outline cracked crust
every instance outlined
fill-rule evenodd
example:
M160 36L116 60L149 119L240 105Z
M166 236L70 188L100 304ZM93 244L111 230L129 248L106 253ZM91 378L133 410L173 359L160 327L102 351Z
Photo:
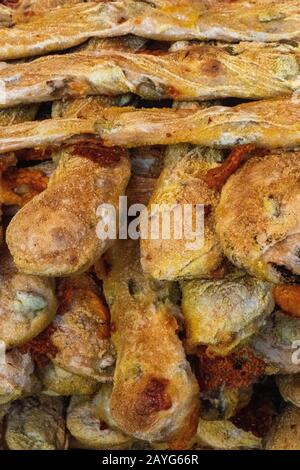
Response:
M267 42L299 40L299 4L297 0L290 0L271 2L250 2L240 1L222 4L221 12L219 3L206 4L200 0L189 1L183 0L173 2L154 0L150 2L146 0L134 1L127 0L122 1L96 3L92 2L77 4L53 9L33 16L29 21L24 23L20 22L12 28L3 29L0 42L1 60L7 60L38 55L69 48L80 44L92 37L103 37L122 36L130 33L139 36L159 40L170 41L191 39L210 40L222 40L231 42L248 41L256 41Z
M186 342L189 349L194 350L199 346L204 345L208 346L207 350L209 354L226 355L254 334L263 324L266 318L273 310L275 305L273 298L271 285L244 274L236 272L220 280L194 280L181 282L182 294L182 310L185 318Z
M271 430L268 436L267 436L265 448L267 450L300 450L300 409L292 405L288 405L286 409L282 412L274 422L272 426Z
M63 150L57 168L50 178L48 188L22 208L11 221L7 230L7 242L11 253L18 268L27 273L51 276L64 276L80 273L88 269L95 261L109 246L110 240L103 240L97 237L96 229L99 219L96 214L97 207L103 203L110 203L117 207L119 194L124 193L130 174L130 167L127 153L121 149L114 149L111 153L103 150L95 143L84 142L68 151Z
M107 272L103 278L105 296L111 310L112 322L112 338L117 354L117 360L111 402L112 417L124 432L138 439L147 440L164 448L181 449L189 447L196 431L198 415L198 387L177 334L178 324L173 314L174 308L168 299L170 284L156 283L145 276L140 267L138 245L130 240L123 242L118 242L106 258Z
M3 350L1 352L0 377L0 405L5 404L18 399L25 395L30 395L39 391L39 385L34 374L34 364L29 354L23 354L18 351L18 349L13 349L13 350L6 352L4 357L2 356Z
M132 438L121 431L112 420L110 416L110 412L106 413L104 420L97 411L102 404L106 400L101 389L96 396L85 399L76 396L72 397L70 404L67 411L67 425L68 429L79 445L79 447L91 449L127 449L131 447L132 442Z
M35 276L31 276L18 272L6 247L1 249L0 280L0 340L5 342L7 348L10 348L22 345L36 336L50 324L56 312L57 303L55 293L55 287L52 279Z
M63 403L60 398L40 397L30 397L17 402L13 404L8 414L6 419L5 442L10 450L62 450L66 447L67 440L63 415Z

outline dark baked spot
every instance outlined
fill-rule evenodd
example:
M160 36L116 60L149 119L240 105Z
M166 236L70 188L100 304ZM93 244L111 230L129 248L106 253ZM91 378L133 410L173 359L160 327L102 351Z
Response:
M212 58L210 58L203 64L202 68L202 72L212 76L216 76L221 72L222 66L221 62L216 59Z
M70 310L72 303L76 293L76 291L75 287L71 286L69 286L62 281L60 285L59 286L57 295L58 303L57 315L63 315Z
M272 217L276 218L280 217L281 213L281 204L277 197L271 194L267 196L272 205ZM271 238L270 243L272 242L272 238L270 237Z
M78 256L74 253L72 254L70 254L69 259L69 263L72 265L74 265L78 263Z
M47 146L43 147L37 148L24 149L16 151L16 156L20 158L20 162L23 166L27 166L23 163L25 162L40 161L51 160L51 155L52 157L53 152L57 150L54 146Z
M163 378L151 378L146 385L139 398L137 402L135 407L137 414L144 416L148 416L154 413L164 410L168 410L172 405L171 399L169 395L166 391L169 381Z
M208 205L204 205L204 216L207 217L212 213L212 205L210 204L206 204Z
M268 387L268 383L264 384L260 384L255 388L250 402L246 406L239 409L235 415L230 420L238 428L248 432L252 432L256 437L264 438L268 433L277 414L277 407L276 402L279 398L281 402L281 397L277 397L277 393Z

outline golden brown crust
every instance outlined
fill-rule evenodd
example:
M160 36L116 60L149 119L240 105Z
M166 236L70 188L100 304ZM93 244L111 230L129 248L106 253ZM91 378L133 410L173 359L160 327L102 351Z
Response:
M63 416L63 403L60 398L40 397L30 397L17 402L11 408L8 414L6 421L5 439L7 447L11 450L51 450L64 449L67 442L67 438L65 430L65 424Z
M67 7L61 7L33 16L31 20L25 23L19 23L13 28L8 28L2 32L0 44L1 50L0 60L6 60L44 54L53 51L66 49L79 44L91 37L103 37L122 36L130 33L147 38L170 41L186 39L223 40L233 42L237 42L245 40L268 42L283 40L299 40L299 4L297 0L290 0L271 2L250 2L241 1L223 4L221 11L219 3L208 5L200 0L188 1L184 0L169 2L156 0L151 2L126 0L122 2L102 2L98 4L93 2L83 3Z
M24 14L24 21L28 20L32 15L41 13L43 11L48 11L51 9L62 6L69 6L74 5L78 3L84 2L85 0L11 0L16 3L17 3L17 11L14 17L15 20L18 15L16 14Z
M110 253L107 272L104 276L104 292L110 308L112 317L113 341L117 351L117 359L111 403L112 415L118 425L124 432L137 438L159 443L170 448L184 449L190 445L197 426L198 388L187 361L181 344L176 334L178 326L175 318L172 313L172 305L168 299L168 284L157 285L143 274L139 262L139 250L133 241L117 243Z
M203 419L199 420L197 435L197 446L213 449L222 450L262 449L262 440L254 435L252 432L248 432L240 429L228 420L219 420L207 421Z
M209 353L219 355L226 355L256 332L264 322L266 317L273 311L275 305L272 295L272 288L270 284L237 272L219 280L189 280L181 283L182 295L182 310L185 318L186 340L188 350L195 350L196 346L204 345L208 346Z
M300 450L300 409L290 404L275 421L267 438L265 446L266 450Z
M254 99L269 98L290 94L299 87L299 51L297 47L242 43L238 45L227 46L194 46L187 49L158 54L143 52L137 54L131 52L109 50L84 51L71 54L48 56L26 63L9 66L0 71L0 81L5 88L5 93L0 105L4 107L25 103L50 101L64 97L74 97L90 95L117 95L130 92L134 93L145 99L157 99L170 98L178 100L209 99L228 97L250 98Z
M23 144L25 139L28 145L19 145L15 140L16 134L13 138L14 142L10 141L14 150L36 147L53 143L59 143L68 140L72 140L81 134L81 138L88 137L96 134L94 128L94 122L87 119L53 119L41 121L29 122L24 123L22 129L17 124L19 130L22 135L22 140ZM16 126L10 125L4 125L3 129L17 130ZM39 133L34 136L34 144L32 138L36 129ZM42 132L42 128L45 128L45 123L47 135ZM0 148L1 154L7 151Z
M55 286L51 279L28 275L18 272L7 249L4 246L0 251L1 260L0 269L0 340L5 342L7 349L24 344L38 334L50 324L56 312L57 303L55 295Z
M216 210L216 230L225 254L237 266L245 268L251 274L260 278L274 282L286 281L295 282L300 274L300 264L298 255L300 240L300 187L299 183L300 159L300 153L295 152L285 153L281 152L260 158L252 158L239 170L229 178L222 190L220 202Z
M91 266L109 245L110 240L102 240L97 237L96 230L98 219L96 212L98 206L103 203L110 203L117 207L119 195L124 192L129 178L130 171L128 158L125 151L116 149L107 152L91 142L84 142L66 151L62 151L58 166L49 181L48 189L36 197L20 210L12 220L7 231L7 242L16 264L23 272L53 276L64 276L82 272Z
M234 145L251 143L263 148L293 148L300 145L300 101L295 97L281 99L267 100L246 103L233 107L216 106L206 109L173 109L167 108L157 109L113 108L103 109L96 118L82 119L55 119L21 124L0 128L0 152L6 152L19 149L73 140L83 135L99 135L104 146L118 146L133 147L158 144L165 145L188 142L199 145L223 148L230 147Z
M123 106L128 105L131 100L131 94L123 94L119 96L105 96L101 95L88 97L82 97L64 100L55 101L52 106L52 118L58 118L62 117L67 118L84 118L82 119L94 118L100 113L102 112L102 108L112 106ZM97 38L93 38L76 49L85 52L90 51L104 51L108 49L111 51L127 51L135 52L143 47L145 43L144 39L130 35L122 37L101 39ZM78 91L80 96L80 88L76 91Z
M158 239L151 238L148 232L148 238L141 239L141 262L144 270L153 277L157 279L173 280L196 277L209 277L214 270L218 268L223 257L214 229L213 212L218 200L218 193L206 185L205 176L208 170L217 166L222 159L222 154L216 150L186 145L170 146L165 157L164 167L158 179L148 205L148 220L149 224L159 223L159 235ZM204 225L204 243L199 239L197 243L196 237L190 240L185 235L177 240L174 226L170 232L170 239L162 239L162 223L165 219L167 213L171 215L172 210L167 208L176 205L182 211L183 204L191 204L193 221L195 224L196 214L196 204L203 204L207 210ZM184 224L179 223L177 227L184 231ZM155 203L159 206L154 208Z

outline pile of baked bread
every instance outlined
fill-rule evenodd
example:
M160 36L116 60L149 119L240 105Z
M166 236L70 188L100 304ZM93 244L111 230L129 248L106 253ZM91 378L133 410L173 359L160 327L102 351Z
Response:
M15 450L86 448L94 449L300 449L300 150L300 0L2 0L0 7L0 201L1 232L0 267L0 448ZM125 196L149 224L175 218L173 207L190 206L193 223L201 206L204 225L202 242L192 246L184 230L178 237L173 226L167 236L99 237L98 220L114 222L98 209L108 204L124 223L124 213L118 213ZM128 220L141 232L134 213L129 211Z

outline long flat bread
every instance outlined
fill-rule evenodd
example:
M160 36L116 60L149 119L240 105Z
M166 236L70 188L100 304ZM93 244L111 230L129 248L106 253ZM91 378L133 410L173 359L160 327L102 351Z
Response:
M197 39L202 40L222 40L231 42L250 41L272 42L277 41L296 41L300 39L300 0L260 1L237 1L233 3L207 4L200 0L189 2L185 0L166 2L158 0L124 0L98 3L91 2L56 8L33 16L28 22L18 23L15 27L3 29L0 36L0 60L8 60L33 56L66 49L80 44L92 37L110 37L131 34L152 39L168 41Z

